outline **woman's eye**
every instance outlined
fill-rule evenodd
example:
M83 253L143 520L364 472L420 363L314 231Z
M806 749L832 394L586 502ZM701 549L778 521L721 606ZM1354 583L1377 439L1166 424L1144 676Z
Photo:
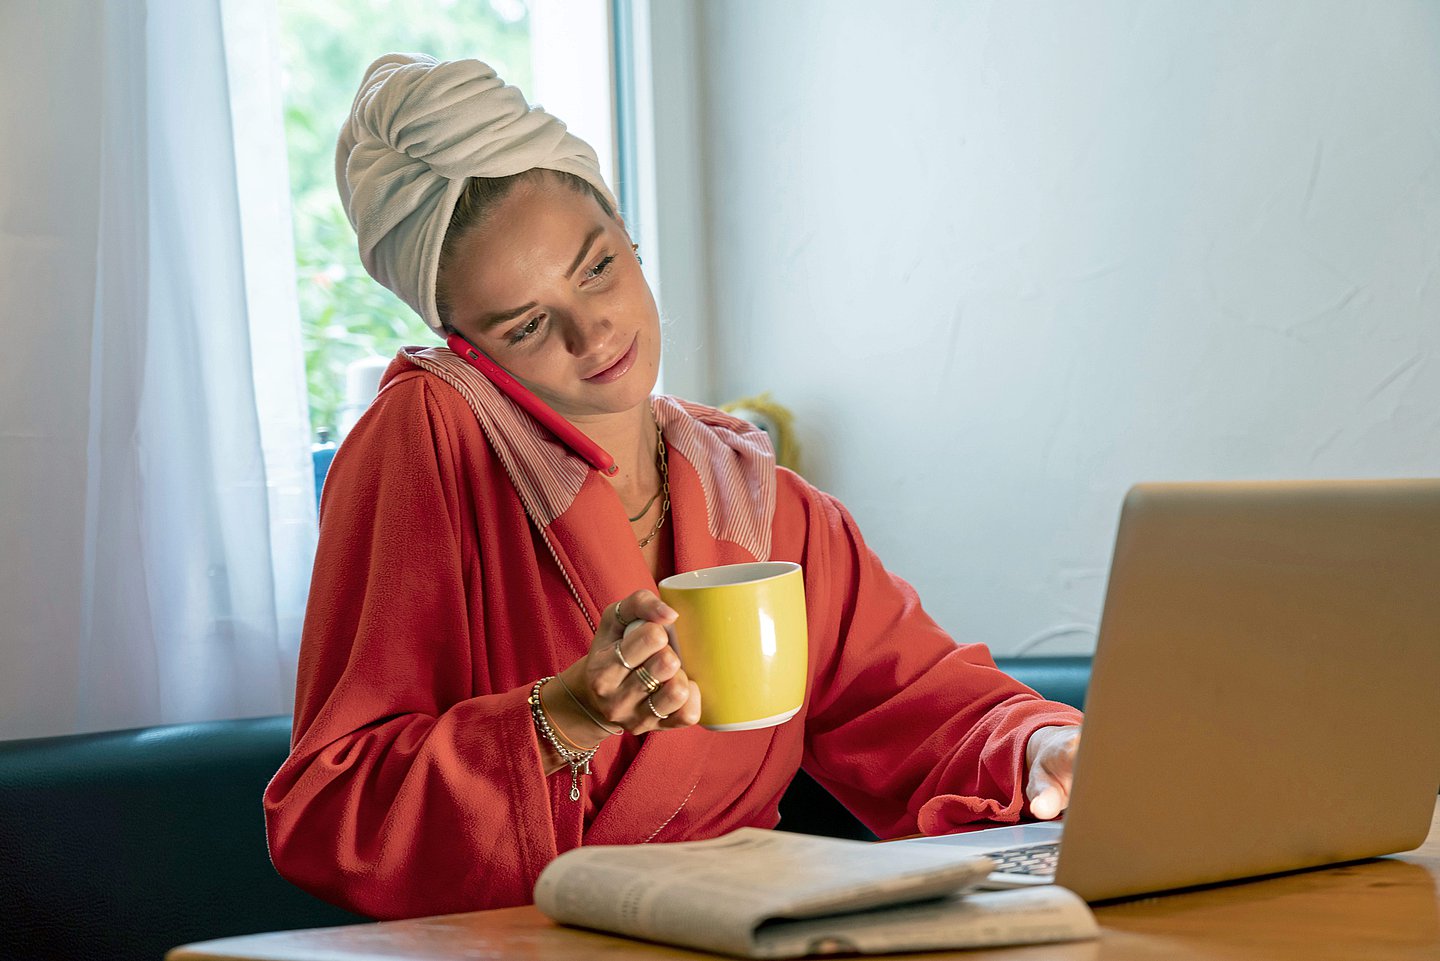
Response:
M533 334L537 331L543 318L543 314L533 318L525 324L517 328L507 335L507 342L512 346L521 342Z
M607 255L586 273L586 279L595 279L605 274L614 260L614 255Z

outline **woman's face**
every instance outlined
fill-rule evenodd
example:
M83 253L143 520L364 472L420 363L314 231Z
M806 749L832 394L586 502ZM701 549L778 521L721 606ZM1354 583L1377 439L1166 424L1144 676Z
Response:
M628 411L646 402L657 380L660 354L659 318L655 302L622 225L607 215L594 198L544 176L517 184L478 226L461 237L440 283L448 295L451 325L561 414L575 420Z

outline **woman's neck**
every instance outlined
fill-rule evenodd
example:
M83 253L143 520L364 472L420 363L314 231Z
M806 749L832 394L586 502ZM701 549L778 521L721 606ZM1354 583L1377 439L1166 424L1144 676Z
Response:
M652 576L658 580L673 572L674 524L668 522L668 504L662 494L663 481L658 460L657 428L651 404L647 402L634 410L611 418L595 419L577 425L615 459L617 471L608 477L626 514Z
M649 402L629 412L609 418L591 420L578 425L586 434L614 458L618 470L607 478L625 503L637 498L642 501L651 495L659 481L659 470L656 462L657 446L657 427Z

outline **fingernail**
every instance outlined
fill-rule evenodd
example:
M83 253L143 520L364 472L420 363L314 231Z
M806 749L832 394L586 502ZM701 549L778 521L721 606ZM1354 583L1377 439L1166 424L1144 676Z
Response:
M673 609L662 602L658 606L658 613L662 616L678 618L678 613Z

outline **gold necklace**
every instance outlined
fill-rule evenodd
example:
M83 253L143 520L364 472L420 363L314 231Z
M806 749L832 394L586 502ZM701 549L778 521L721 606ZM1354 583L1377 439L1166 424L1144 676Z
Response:
M633 523L640 520L644 516L659 497L662 491L657 487L656 493L646 502L641 511L635 515L628 518L629 522Z
M644 538L639 540L638 547L643 548L653 541L663 526L670 507L670 495L668 483L668 468L665 443L662 432L657 421L657 465L661 474L662 484L657 496L663 496L660 512L653 528Z

